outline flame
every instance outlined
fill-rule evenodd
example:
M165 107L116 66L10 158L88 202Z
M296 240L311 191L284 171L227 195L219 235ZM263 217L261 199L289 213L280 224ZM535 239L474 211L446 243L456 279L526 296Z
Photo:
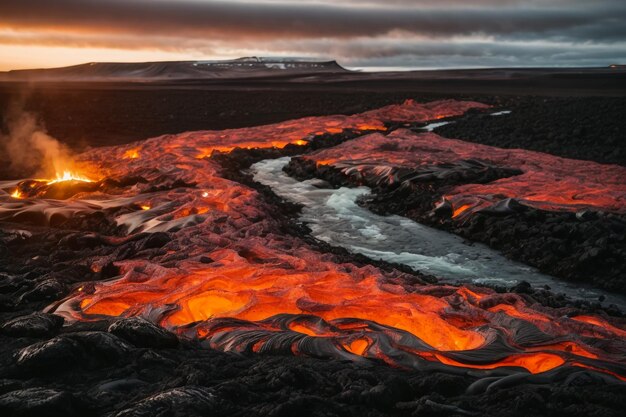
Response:
M49 185L62 182L69 181L92 182L92 180L79 174L73 172L68 170L64 170L62 174L58 173L56 175L56 179L50 180L46 183Z
M16 188L12 194L11 195L12 198L19 199L23 198L23 196L19 189Z
M145 211L150 210L151 208L151 206L147 204L143 204L145 205L141 205L140 208Z

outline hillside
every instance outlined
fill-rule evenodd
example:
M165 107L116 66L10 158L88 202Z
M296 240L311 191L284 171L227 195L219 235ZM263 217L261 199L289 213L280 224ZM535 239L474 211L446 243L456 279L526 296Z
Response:
M148 81L173 80L200 79L230 79L317 74L323 73L327 74L348 72L335 61L308 61L296 59L266 58L249 57L223 61L183 61L132 63L89 63L61 68L16 70L0 73L0 80L5 81Z

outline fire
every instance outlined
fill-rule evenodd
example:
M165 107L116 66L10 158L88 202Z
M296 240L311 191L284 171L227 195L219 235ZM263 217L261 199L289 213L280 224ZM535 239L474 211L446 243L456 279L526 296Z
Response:
M56 179L50 180L47 183L47 185L51 185L57 183L68 181L92 182L92 180L86 177L68 170L64 170L62 174L58 173L56 175Z
M141 205L140 208L145 211L150 210L151 208L151 206L147 204L143 204L145 205Z
M55 179L25 179L19 182L16 188L9 192L10 197L16 199L39 199L64 200L69 198L76 194L95 191L99 184L84 176L73 171L67 170L57 174Z

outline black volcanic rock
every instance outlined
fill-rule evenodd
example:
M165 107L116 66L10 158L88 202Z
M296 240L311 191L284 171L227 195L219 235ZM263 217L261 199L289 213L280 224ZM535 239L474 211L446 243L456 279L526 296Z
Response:
M626 101L621 97L586 98L580 97L539 98L535 97L512 97L501 100L501 106L512 113L498 116L472 111L456 119L455 122L435 129L436 133L449 138L458 138L468 141L506 148L520 148L538 151L569 158L598 161L596 162L626 165L626 141L624 135L626 120L622 116L626 110Z
M167 233L163 232L154 233L148 234L147 238L138 245L137 250L140 251L147 249L155 249L160 248L167 244L167 243L171 241L171 237Z
M176 388L152 395L134 404L130 407L115 414L115 417L153 417L203 415L225 415L225 409L218 410L216 406L218 402L215 395L211 390L204 387L192 386L187 386Z
M161 348L174 347L178 345L178 338L173 334L159 327L140 317L132 317L119 320L113 323L108 329L109 332L128 341L138 347L146 347Z
M2 333L14 337L48 337L54 335L63 326L64 318L53 314L49 314L37 312L29 315L15 318L3 324L1 328Z
M532 293L532 288L530 284L526 281L522 281L516 285L512 288L511 287L511 292L522 294L528 294Z
M81 329L106 330L110 323L84 322L69 327L47 347L45 342L23 347L32 341L0 336L0 386L0 415L50 415L152 416L239 415L279 416L312 415L326 416L347 415L362 416L456 415L517 416L535 415L600 416L622 416L626 384L606 384L604 380L579 372L564 382L497 387L475 394L467 390L477 378L472 370L459 375L398 369L372 362L365 365L352 362L266 354L244 354L202 349L183 341L177 349L150 347L135 349L127 344L123 331L138 328L126 323L111 334L102 331L76 332ZM22 294L25 286L32 288L47 277L52 268L55 272L54 277L69 290L73 283L118 275L120 271L110 262L108 272L88 274L89 266L67 268L69 264L87 259L91 248L118 261L137 249L150 235L138 234L136 240L101 245L90 239L85 247L78 241L67 242L61 257L68 261L58 263L53 256L59 237L67 234L48 236L47 242L37 236L26 245L12 245L13 264L6 266L17 279L8 279L0 292ZM383 265L320 243L319 247L348 262ZM50 301L20 305L21 314L43 308L51 302ZM138 331L147 333L137 346L151 339L153 330L140 324ZM546 294L541 303L562 306L564 302ZM279 216L290 212L269 197ZM605 245L595 237L586 246L590 248ZM532 225L519 232L522 237L539 228ZM294 227L292 232L306 235L306 229ZM484 214L479 217L484 222L494 216ZM79 400L90 406L85 410L80 409ZM504 216L509 233L512 220ZM498 228L498 218L488 226ZM29 353L25 359L13 353ZM618 234L622 231L616 225L612 230ZM49 365L52 373L39 367ZM586 219L575 219L579 223L587 223ZM532 211L519 216L534 216ZM540 299L536 290L532 298ZM546 257L550 251L541 249Z
M56 279L47 279L37 284L32 290L31 290L22 295L22 299L32 301L51 300L55 300L59 298L65 291L65 286Z
M69 334L66 337L70 338L80 343L85 352L95 361L108 362L114 362L129 352L132 347L116 336L105 332L95 331L87 331Z
M9 392L0 396L0 414L7 416L39 416L43 417L50 416L68 416L75 415L77 410L76 401L72 394L64 391L50 388L30 388Z
M85 353L80 344L76 341L65 336L60 336L46 341L33 344L18 351L16 363L19 367L31 370L36 373L40 373L48 371L54 371L62 369L69 365L79 363L85 360Z
M104 332L89 331L65 334L46 341L33 344L18 351L16 357L16 365L35 374L55 371L68 370L74 368L90 368L108 363L114 363L123 356L129 353L132 348L125 342L114 335Z

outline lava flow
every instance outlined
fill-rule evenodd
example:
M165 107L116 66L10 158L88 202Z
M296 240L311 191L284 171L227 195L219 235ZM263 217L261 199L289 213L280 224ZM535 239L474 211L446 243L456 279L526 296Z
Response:
M364 136L353 141L303 157L319 166L332 166L358 182L375 187L382 184L391 187L429 181L453 180L458 184L447 186L444 200L452 205L452 217L461 219L479 210L501 209L506 199L514 199L521 204L545 210L574 212L589 209L626 214L626 168L616 165L605 165L593 162L573 160L521 149L504 149L457 140L443 138L433 133L416 133L406 130L397 130L385 136L377 134ZM485 174L490 170L494 171L495 176L489 180L476 181L476 177Z
M424 104L409 102L353 116L313 117L272 125L218 132L196 132L158 137L127 146L96 149L78 156L81 163L119 182L113 194L102 189L83 191L66 201L27 199L0 200L0 220L18 222L30 218L23 213L60 211L69 217L98 212L110 217L129 236L101 238L112 246L128 240L140 232L154 233L161 246L138 249L134 255L121 259L95 251L83 261L94 271L113 261L122 274L113 280L84 284L67 298L47 308L70 321L100 319L113 316L140 316L214 349L242 352L298 354L360 361L377 360L399 367L481 373L500 377L516 373L557 378L584 368L609 378L626 379L625 337L618 321L599 317L571 317L572 310L543 307L517 294L500 294L485 288L427 284L420 276L353 263L326 252L287 231L287 219L255 190L222 177L223 169L211 155L238 147L280 147L307 143L320 134L338 134L347 130L363 132L382 131L389 122L416 123L461 114L471 107L487 107L478 103L449 101ZM420 164L445 161L442 156L452 151L434 135L408 139L405 132L392 133L388 140L421 147ZM341 157L365 158L358 138L341 146ZM360 143L383 142L384 136L368 136ZM461 144L454 143L454 152L461 152Z
M94 182L86 177L82 175L66 170L61 174L57 173L56 178L51 180L47 181L47 185L51 185L57 183L69 181L88 182Z
M34 179L21 181L15 184L15 188L10 194L12 198L16 199L39 198L66 199L80 192L94 192L99 186L99 184L83 175L70 171L65 171L62 173L57 173L55 178L51 179Z

